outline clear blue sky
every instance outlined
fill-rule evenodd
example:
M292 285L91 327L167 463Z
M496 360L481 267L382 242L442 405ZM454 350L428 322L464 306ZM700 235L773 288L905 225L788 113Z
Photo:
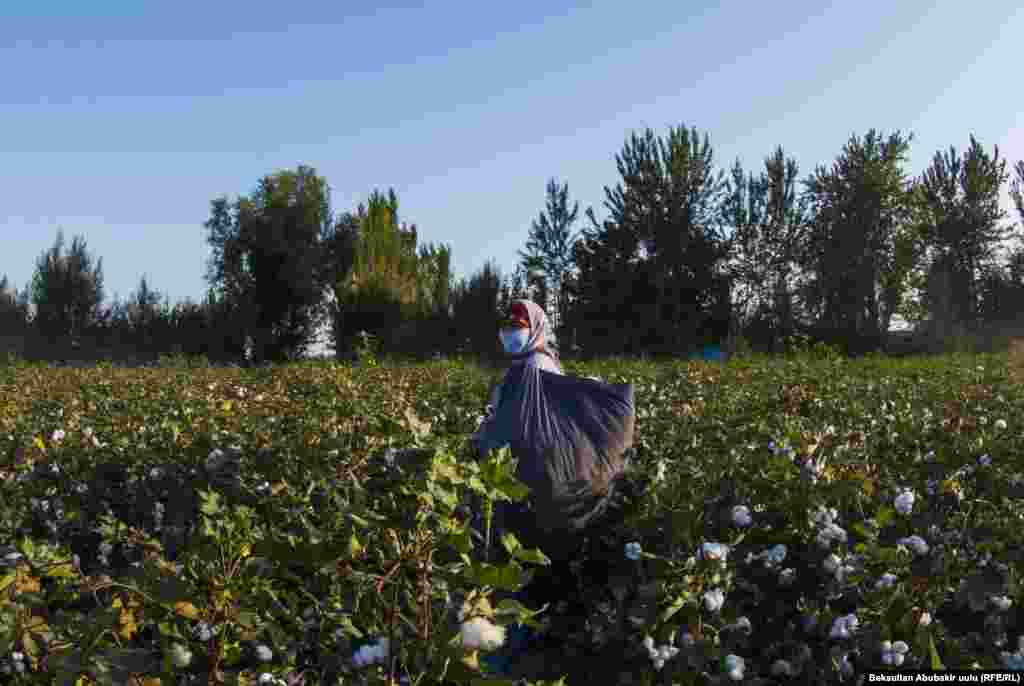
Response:
M203 226L213 197L249 193L262 175L306 162L331 183L335 210L351 209L375 188L395 187L403 219L418 224L422 241L451 243L456 276L466 276L492 257L509 272L543 201L548 177L568 182L572 198L601 212L604 186L617 182L614 158L631 129L689 124L708 132L723 167L739 157L749 169L780 143L801 163L801 175L834 158L851 133L876 128L914 131L910 172L919 174L938 148L965 146L972 131L988 149L995 143L1011 162L1024 158L1024 91L1020 87L1024 11L1015 0L956 2L733 2L719 6L689 2L611 2L554 10L551 1L435 3L428 9L397 4L354 10L358 2L4 2L0 11L0 268L19 289L31 278L34 260L51 245L60 226L69 240L79 233L103 260L108 298L130 294L142 274L172 301L202 298L207 248Z

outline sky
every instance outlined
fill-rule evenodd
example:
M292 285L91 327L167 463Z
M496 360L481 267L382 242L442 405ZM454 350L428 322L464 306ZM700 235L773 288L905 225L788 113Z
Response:
M874 129L914 133L907 173L920 174L938 150L966 148L972 132L989 151L996 144L1011 166L1024 157L1024 91L1019 86L1024 10L1015 0L954 1L729 3L671 2L564 4L534 1L412 4L345 2L61 2L0 4L0 64L5 65L0 93L0 269L19 290L31 277L35 261L63 228L67 241L79 234L103 261L107 299L127 297L142 277L172 302L202 299L208 248L204 226L213 198L251 193L261 176L307 163L330 182L334 211L351 210L375 189L395 188L401 219L417 225L421 242L451 244L455 278L468 276L492 258L509 274L544 203L548 178L569 184L570 199L590 208L603 218L604 187L618 182L615 158L630 132L684 125L707 133L722 169L737 159L752 170L780 143L800 164L801 177L832 161L852 134Z

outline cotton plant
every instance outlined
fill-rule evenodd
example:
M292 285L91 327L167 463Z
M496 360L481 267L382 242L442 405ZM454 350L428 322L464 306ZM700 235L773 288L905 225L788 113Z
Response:
M890 588L898 582L898 577L892 573L886 572L875 582L875 590L882 590Z
M812 525L818 526L818 531L816 536L816 540L820 547L827 549L834 543L845 543L847 540L847 532L835 522L838 518L838 511L834 508L828 508L820 507L812 517Z
M881 659L884 664L897 667L902 666L909 651L909 646L903 641L892 642L887 640L882 642L881 647Z
M756 560L760 560L765 566L772 567L776 567L780 565L785 561L788 552L787 547L783 544L777 544L757 554L748 553L746 560L747 565Z
M739 528L746 528L752 525L752 517L749 508L744 505L737 505L732 508L731 518L734 525Z
M728 560L729 546L718 542L704 542L699 547L697 553L698 559L724 563Z
M719 612L724 605L725 595L721 589L716 588L705 592L702 597L704 606L707 611L714 614Z
M833 576L837 582L844 583L847 577L856 571L855 567L836 554L830 554L823 562L823 567L827 573Z
M504 644L506 635L505 627L495 624L485 617L475 617L461 623L460 634L463 647L470 651L478 650L491 651L495 650Z
M915 500L915 496L912 490L907 489L901 492L894 500L894 507L899 514L906 516L911 514Z
M382 637L360 647L352 656L352 663L358 670L376 664L382 664L388 659L390 652L390 646L388 637Z
M859 627L859 620L856 615L851 613L835 619L830 630L830 637L834 639L846 640L852 637Z
M728 654L723 660L723 670L732 681L743 681L745 674L746 664L744 658L733 654Z
M679 648L669 644L665 644L660 646L656 645L654 639L650 636L646 636L643 640L643 645L656 670L660 671L668 661L675 657L679 652Z
M1007 669L1016 672L1024 672L1024 635L1018 638L1017 650L1013 652L1002 651L1001 657Z
M922 556L926 555L929 551L929 546L923 538L915 534L911 536L900 538L897 542L899 546L907 547L917 555Z

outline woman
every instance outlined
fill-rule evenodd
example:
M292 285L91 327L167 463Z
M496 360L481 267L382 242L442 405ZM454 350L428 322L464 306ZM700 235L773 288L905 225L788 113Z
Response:
M498 503L495 520L496 531L513 531L525 547L539 547L552 561L551 567L539 573L521 597L534 606L569 598L574 585L569 564L584 541L584 531L602 517L628 460L627 451L632 447L634 414L632 385L606 384L564 374L559 362L555 338L543 309L528 300L514 300L498 332L507 358L513 363L499 386L492 393L488 415L471 439L480 454L508 445L517 461L517 478L532 489L527 503Z
M508 314L500 324L499 337L505 353L506 359L516 364L523 362L529 367L561 375L563 371L560 365L555 336L544 311L539 305L527 300L514 300L510 307ZM494 412L501 400L501 390L504 383L499 383L491 392L486 418L473 436L474 442L489 429L494 417Z

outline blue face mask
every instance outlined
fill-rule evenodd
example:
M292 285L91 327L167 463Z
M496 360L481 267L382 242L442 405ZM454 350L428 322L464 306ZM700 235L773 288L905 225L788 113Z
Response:
M529 329L525 328L518 328L510 330L501 330L500 336L505 352L509 354L515 354L523 352L529 339Z

